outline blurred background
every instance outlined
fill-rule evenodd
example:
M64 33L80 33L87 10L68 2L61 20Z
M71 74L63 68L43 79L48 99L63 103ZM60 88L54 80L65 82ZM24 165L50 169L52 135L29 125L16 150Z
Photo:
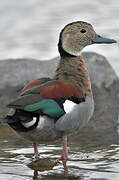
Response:
M105 82L100 89L100 87L94 86L96 105L95 111L96 113L92 122L84 132L77 135L71 136L68 143L70 156L72 160L68 161L68 170L61 162L57 164L53 161L58 159L61 152L61 146L60 141L47 145L39 145L39 151L43 160L43 166L42 161L37 165L29 166L32 162L33 151L32 144L20 139L6 126L0 124L0 179L5 180L29 180L48 179L57 180L61 179L102 180L119 180L119 120L118 123L118 127L113 126L117 123L118 102L117 93L119 94L119 81L114 81L108 89ZM119 40L119 0L53 0L0 0L0 60L15 58L33 58L41 60L49 60L59 55L58 53L57 46L60 32L65 25L73 21L86 21L92 24L96 32L102 36ZM15 94L22 88L20 82L32 77L26 70L26 75L23 74L26 66L21 66L17 62L14 67L14 61L9 61L9 68L6 61L3 61L0 65L1 80L0 81L0 102L5 104L8 100L7 98L14 98ZM104 45L92 45L85 48L84 51L92 51L104 55L119 75L119 48L118 44ZM97 57L96 58L97 63L102 60L104 70L100 71L100 67L98 70L91 64L95 72L91 71L95 79L98 75L101 71L99 79L103 79L108 83L107 78L111 84L114 77L115 79L115 74L112 76L111 72L104 63L103 58ZM44 67L40 62L38 67L36 61L34 67L33 65L34 74L39 75L39 67ZM102 76L103 72L108 72L110 76ZM65 172L68 172L68 178L64 178ZM47 158L51 161L48 165ZM0 113L2 114L3 109L0 109ZM102 65L100 62L98 68ZM51 73L51 69L47 73Z
M118 42L119 36L119 0L90 0L92 1L85 0L81 1L77 0L67 0L69 1L59 0L52 1L44 0L26 0L22 1L14 0L5 0L0 2L0 60L8 58L36 58L40 60L48 60L58 55L57 46L59 34L62 28L68 23L79 20L86 21L92 24L97 33L103 36L116 39ZM119 67L118 48L118 44L111 45L95 45L89 46L84 49L86 51L93 51L101 54L107 57L107 58L114 68L119 76Z

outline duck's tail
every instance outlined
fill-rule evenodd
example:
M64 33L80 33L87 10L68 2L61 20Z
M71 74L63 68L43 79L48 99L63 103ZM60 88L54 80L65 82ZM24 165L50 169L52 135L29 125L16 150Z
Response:
M0 123L4 124L6 123L10 125L11 127L17 131L27 131L32 129L36 127L38 123L39 119L39 115L35 113L29 113L24 111L18 110L14 110L14 112L13 112L12 108L11 110L7 115L5 118L1 118L0 121Z

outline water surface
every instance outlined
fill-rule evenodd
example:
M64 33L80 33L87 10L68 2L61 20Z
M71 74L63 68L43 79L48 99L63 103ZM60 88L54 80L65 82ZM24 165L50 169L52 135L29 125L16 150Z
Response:
M0 179L11 180L15 179L16 180L49 179L55 180L58 179L76 179L87 180L91 179L100 180L98 179L107 180L119 180L119 149L118 136L117 132L113 132L106 135L97 135L81 134L76 136L70 137L68 142L69 148L69 156L70 160L66 163L59 160L62 150L60 140L48 145L42 144L38 146L39 151L41 155L41 160L37 161L34 161L33 154L33 149L31 143L22 140L17 136L8 128L4 126L0 128ZM2 134L4 130L4 135Z

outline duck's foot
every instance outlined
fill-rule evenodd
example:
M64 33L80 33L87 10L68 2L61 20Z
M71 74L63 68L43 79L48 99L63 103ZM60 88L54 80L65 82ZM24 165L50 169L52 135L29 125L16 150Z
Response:
M36 160L39 160L40 158L40 154L38 153L39 154L34 154Z

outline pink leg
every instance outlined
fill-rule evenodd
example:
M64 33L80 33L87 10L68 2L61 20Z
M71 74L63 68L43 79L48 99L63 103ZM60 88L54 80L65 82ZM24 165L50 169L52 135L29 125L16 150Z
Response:
M40 155L38 152L37 146L35 142L33 142L34 152L35 158L38 159Z
M63 136L62 139L63 152L60 158L60 160L68 160L68 156L67 143L67 136Z

